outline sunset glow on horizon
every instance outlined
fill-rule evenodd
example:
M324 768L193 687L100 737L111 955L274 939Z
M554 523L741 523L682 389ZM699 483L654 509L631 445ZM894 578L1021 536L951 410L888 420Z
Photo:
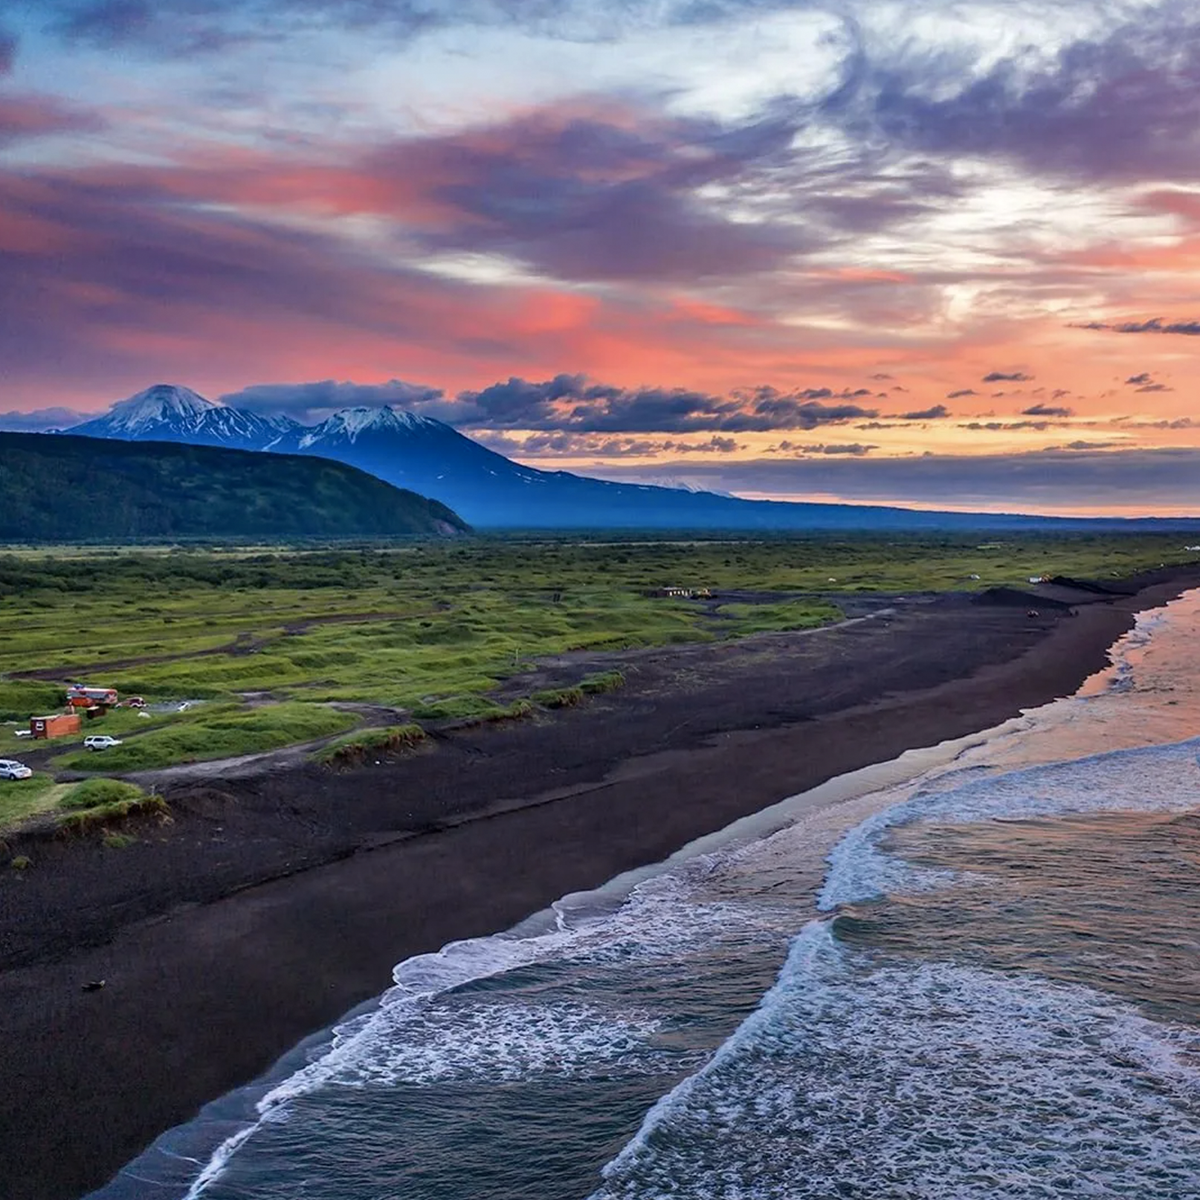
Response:
M1193 397L1200 344L1200 10L1179 0L1051 0L1047 3L747 0L567 0L550 6L530 1L184 0L17 0L0 9L0 409L3 428L61 428L159 380L185 384L216 400L314 421L343 406L391 404L437 417L517 460L612 478L673 481L750 496L1071 513L1200 513L1200 420Z

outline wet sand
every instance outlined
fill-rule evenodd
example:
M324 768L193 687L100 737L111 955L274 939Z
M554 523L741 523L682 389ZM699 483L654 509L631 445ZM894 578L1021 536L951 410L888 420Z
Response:
M395 962L460 938L495 933L569 892L595 887L625 870L659 861L695 838L845 772L998 724L1021 710L1069 693L1107 661L1107 649L1132 623L1132 614L1200 584L1196 571L1159 574L1134 596L1046 595L1032 618L1025 599L910 598L833 629L713 645L674 647L614 656L629 680L624 690L538 721L443 732L425 752L340 773L284 760L163 779L175 821L139 829L140 843L125 850L43 839L11 847L35 860L30 871L0 873L0 1080L0 1192L11 1200L70 1200L101 1184L166 1128L192 1117L204 1103L256 1077L298 1041L386 988ZM566 681L595 668L594 660L563 660L545 667L547 681ZM92 979L107 980L101 992L81 990Z

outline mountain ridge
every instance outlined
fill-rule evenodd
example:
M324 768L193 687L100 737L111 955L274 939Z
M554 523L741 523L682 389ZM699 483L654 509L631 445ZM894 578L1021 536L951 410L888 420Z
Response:
M215 403L179 385L156 384L97 417L59 433L133 441L155 440L327 458L359 468L391 484L443 502L473 526L497 528L715 530L747 531L976 529L981 530L1139 528L1196 528L1198 520L1040 517L1016 513L963 513L876 505L749 500L707 490L601 480L560 470L549 471L517 463L433 418L387 406L346 408L310 427L285 417L265 417L251 411Z
M185 443L0 431L0 453L5 465L0 474L0 541L151 540L202 537L241 538L440 537L468 533L470 527L446 505L387 483L348 464L310 456L275 454Z

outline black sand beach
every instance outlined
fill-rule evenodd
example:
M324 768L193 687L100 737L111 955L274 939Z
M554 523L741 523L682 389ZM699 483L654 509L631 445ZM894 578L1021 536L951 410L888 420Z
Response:
M0 1007L5 1019L0 1048L0 1191L11 1200L69 1200L101 1184L163 1130L192 1116L203 1103L257 1076L295 1043L386 988L395 962L453 940L502 930L568 892L594 887L624 870L658 861L691 840L842 773L984 728L1071 691L1106 662L1108 647L1132 625L1133 615L1200 583L1196 570L1149 576L1127 597L1049 590L1034 604L1021 597L902 599L864 619L814 633L768 635L737 643L674 647L612 656L629 680L625 690L540 721L443 732L430 750L340 773L280 758L234 770L173 773L161 779L175 822L140 830L142 842L123 851L44 838L9 844L35 865L0 877ZM595 667L582 661L547 665L547 679L568 679ZM91 979L107 980L100 992L82 990Z

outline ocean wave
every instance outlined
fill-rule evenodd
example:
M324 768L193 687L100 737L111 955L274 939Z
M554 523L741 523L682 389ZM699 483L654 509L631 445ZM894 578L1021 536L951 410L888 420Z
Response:
M814 922L797 938L781 976L758 1009L702 1069L657 1103L627 1148L607 1166L593 1200L645 1200L684 1195L720 1200L913 1197L923 1200L985 1200L1092 1196L1183 1197L1197 1194L1196 1144L1200 1144L1200 1031L1159 1025L1089 989L942 963L890 964L837 944L826 922Z
M944 887L956 880L953 873L916 868L881 848L890 830L912 823L955 824L1001 819L1022 819L1115 811L1144 812L1184 811L1200 805L1200 770L1197 763L1200 737L1176 744L1114 751L1073 760L978 777L974 771L965 782L951 774L867 819L839 842L829 857L830 868L817 903L823 911L881 896Z

